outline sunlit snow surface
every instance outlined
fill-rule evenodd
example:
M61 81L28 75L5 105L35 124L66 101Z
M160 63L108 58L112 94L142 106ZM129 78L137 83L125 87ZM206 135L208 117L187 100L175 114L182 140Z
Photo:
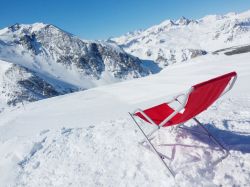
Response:
M85 91L57 97L29 104L11 111L7 110L0 114L0 186L178 186L248 186L250 182L250 90L249 82L250 78L250 53L240 54L241 55L226 56L222 54L216 55L208 55L194 59L189 63L177 64L167 68L160 73L155 75L139 79L96 88ZM192 85L234 70L238 72L238 78L236 84L232 91L217 101L214 105L197 117L230 151L230 155L222 159L223 154L219 150L217 146L212 143L205 137L200 136L181 130L171 132L167 129L162 129L155 137L153 142L163 154L170 158L169 163L177 175L174 180L153 152L146 146L139 144L143 137L126 112L132 111L137 107L147 107L164 101L174 94L187 89ZM192 129L198 128L194 121L190 121L185 125ZM147 131L151 129L150 125L141 126Z

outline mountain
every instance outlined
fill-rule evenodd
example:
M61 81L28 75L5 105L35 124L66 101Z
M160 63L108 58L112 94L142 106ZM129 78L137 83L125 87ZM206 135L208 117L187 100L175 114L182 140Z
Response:
M225 15L209 15L197 20L192 20L182 17L178 21L167 20L159 24L144 30L135 31L122 36L110 39L111 42L114 42L121 46L125 51L142 59L148 59L156 61L162 67L178 62L182 62L195 57L207 54L207 53L224 48L241 45L245 45L250 43L250 10L239 14L235 13L229 13Z
M88 89L96 86L149 75L151 72L140 59L126 53L117 45L99 41L90 41L82 40L75 36L69 33L64 31L53 25L40 23L36 23L31 25L21 24L16 24L4 29L0 30L0 86L1 94L0 99L2 103L15 104L21 101L32 101L71 92L74 91Z

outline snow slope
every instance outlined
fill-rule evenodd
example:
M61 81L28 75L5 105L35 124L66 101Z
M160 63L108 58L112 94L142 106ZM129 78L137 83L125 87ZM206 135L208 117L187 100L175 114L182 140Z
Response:
M6 110L0 114L0 186L224 186L248 186L250 182L250 151L249 147L250 137L250 88L248 83L250 79L250 66L249 61L250 53L227 56L221 53L217 55L208 55L196 58L185 64L176 64L163 70L158 74L138 79L91 89L84 91L56 97L28 104L11 111ZM230 150L230 155L223 159L222 154L217 147L205 138L180 130L171 132L167 129L162 129L155 137L154 141L157 146L170 160L170 164L176 173L176 180L174 180L152 152L138 143L143 137L126 113L138 107L148 107L170 98L173 94L187 89L194 84L234 70L238 72L238 79L232 91L217 102L198 117ZM187 126L192 129L198 128L193 121L188 121ZM144 125L145 130L150 130L151 125Z
M250 10L242 13L229 13L225 15L209 15L197 20L190 20L184 17L183 17L176 21L168 20L144 30L137 31L115 38L110 39L118 44L126 51L142 59L148 59L153 60L159 63L159 65L163 67L178 62L182 62L192 58L212 52L219 49L240 45L249 44L250 40Z

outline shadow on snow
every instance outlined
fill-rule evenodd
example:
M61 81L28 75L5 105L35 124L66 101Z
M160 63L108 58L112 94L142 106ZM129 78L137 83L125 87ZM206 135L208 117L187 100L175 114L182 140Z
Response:
M226 130L224 130L217 128L215 124L204 124L204 125L209 131L211 133L228 149L231 150L239 151L243 153L250 153L250 133L244 132L238 132ZM191 135L196 139L202 142L207 144L212 148L216 147L218 146L212 142L209 138L203 135L201 135L184 130L182 130L183 132L185 131ZM198 126L186 127L192 130L201 131L203 130L197 125ZM227 127L229 122L228 120L224 120L223 123L223 125ZM248 122L249 124L250 126L250 122Z

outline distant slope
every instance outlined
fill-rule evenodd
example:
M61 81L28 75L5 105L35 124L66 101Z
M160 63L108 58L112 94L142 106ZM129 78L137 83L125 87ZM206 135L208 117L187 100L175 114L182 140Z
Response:
M234 55L243 53L247 53L250 52L250 45L243 45L239 46L235 46L227 48L217 50L212 53L215 54L224 53L226 55Z
M184 17L183 17L176 21L168 20L147 29L133 32L117 38L111 38L111 42L113 41L121 46L127 52L143 59L149 59L158 62L163 67L173 63L185 61L194 57L207 54L208 53L223 48L240 45L249 44L250 40L250 10L239 14L231 13L224 15L210 15L198 20L190 20Z

